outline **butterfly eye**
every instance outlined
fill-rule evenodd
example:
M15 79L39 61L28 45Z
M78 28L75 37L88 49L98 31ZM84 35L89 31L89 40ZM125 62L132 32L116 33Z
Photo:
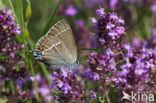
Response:
M37 51L36 50L35 55L41 55L43 54L39 51Z

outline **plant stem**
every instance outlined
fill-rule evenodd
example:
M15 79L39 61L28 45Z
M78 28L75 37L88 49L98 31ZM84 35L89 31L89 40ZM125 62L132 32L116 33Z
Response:
M104 92L106 97L107 103L111 103L110 100L109 96L108 95L109 90L108 92L106 86L104 86Z
M103 82L103 79L100 78L100 82L103 88L103 91L105 95L107 102L107 103L111 103L110 100L108 93L109 93L109 89L107 88L105 84L106 84L104 80Z
M22 0L18 0L20 5L19 4L20 9L19 7L20 11L21 16L20 14L21 18L21 25L23 30L25 27L24 21L23 10L23 5Z
M37 89L37 85L35 77L34 69L31 61L30 60L30 64L31 70L34 80L33 82L35 87L36 95L38 103L39 103L40 99L39 98L38 90Z
M19 22L14 9L12 4L11 0L9 0L9 3L12 10L13 14L15 17L17 24L19 24Z
M10 85L12 90L14 90L14 85L13 80L10 80Z

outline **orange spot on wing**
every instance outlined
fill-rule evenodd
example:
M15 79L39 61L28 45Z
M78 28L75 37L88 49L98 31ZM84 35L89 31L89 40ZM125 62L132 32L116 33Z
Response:
M43 48L41 47L38 48L40 49L38 50L43 51Z

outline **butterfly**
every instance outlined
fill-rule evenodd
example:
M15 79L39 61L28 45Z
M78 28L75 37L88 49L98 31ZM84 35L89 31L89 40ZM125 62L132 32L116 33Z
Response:
M75 42L71 28L69 24L64 19L58 22L53 26L51 28L46 34L46 35L40 38L36 44L34 54L35 59L36 59L43 62L53 68L62 68L60 67L66 68L73 69L77 67L79 63L77 59L77 50Z

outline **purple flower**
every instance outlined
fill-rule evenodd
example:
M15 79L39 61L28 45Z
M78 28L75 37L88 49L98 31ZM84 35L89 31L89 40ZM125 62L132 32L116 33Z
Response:
M114 7L119 1L120 0L110 0L110 7Z
M93 81L98 80L100 79L99 74L95 72L90 72L89 76Z
M137 75L141 75L146 72L145 70L141 69L139 69L139 68L135 70L135 74Z
M68 94L71 89L71 86L69 84L65 83L62 89L60 90L62 90L64 94Z
M109 22L106 27L106 29L110 30L116 26L110 22Z
M19 35L21 32L21 27L20 29L19 25L16 26L16 31L15 32Z
M72 72L71 72L66 69L62 68L61 70L61 74L58 74L58 73L54 71L53 76L52 74L52 78L55 78L52 81L52 88L58 91L58 90L62 92L63 93L56 95L60 98L63 98L62 101L66 100L67 101L71 99L76 99L74 100L81 98L83 93L84 93L81 83L76 79L77 77L77 75ZM70 96L71 98L68 97Z
M111 49L107 49L105 53L104 54L98 53L91 53L90 55L90 59L88 61L88 66L89 70L86 73L87 77L88 77L94 81L97 80L103 80L105 81L104 77L105 79L106 75L108 78L113 78L111 77L115 75L113 75L116 71L116 64L114 60L114 56L115 56L113 52L112 53ZM110 74L107 74L108 73Z
M69 5L67 9L65 10L65 14L71 16L73 16L77 14L77 10L73 5Z
M156 12L156 4L155 4L151 6L151 10L154 12Z
M101 38L100 37L99 42L103 45L105 42L105 40Z
M38 92L43 98L43 100L47 101L47 102L51 100L52 99L51 92L49 85L45 77L41 77L41 75L40 74L36 74L35 77L37 84ZM36 92L34 87L33 90L33 94L36 95Z
M117 32L112 30L112 32L111 30L108 34L113 40L117 38L115 37L119 37L118 36Z
M1 30L1 34L6 35L7 36L8 34L8 36L16 34L20 34L20 30L21 31L19 27L19 25L16 25L14 17L9 13L7 12L9 11L5 12L0 9L0 22L1 22L0 26ZM9 34L10 33L12 34Z
M94 18L90 18L93 23L97 23L97 20Z
M61 80L58 80L57 85L59 88L62 88L64 84L63 83Z
M92 99L96 99L97 97L96 92L92 91L90 91L90 98Z
M122 18L118 18L118 20L116 20L116 23L124 24L124 20Z
M96 14L98 14L100 16L104 16L105 12L104 13L104 8L101 8L96 10Z
M96 38L98 43L98 47L108 48L106 47L108 47L112 49L115 48L121 49L122 42L119 38L123 35L124 35L125 31L125 29L123 25L124 25L124 20L119 17L113 13L106 13L104 12L104 8L99 8L101 9L96 10L96 13L99 17L100 18L96 20L95 18L91 18L91 19L94 24L94 26L97 31L96 36L97 34Z
M42 96L46 96L50 94L50 90L49 90L48 86L44 85L38 89L38 91Z
M133 55L124 58L124 59L126 63L120 65L121 70L118 73L118 78L120 78L120 79L125 81L119 81L114 85L118 85L120 90L129 90L129 89L141 92L151 92L153 91L149 89L152 88L153 88L154 85L152 83L150 87L149 85L151 81L155 81L155 79L150 77L154 75L156 75L150 71L152 67L156 68L156 64L152 60L156 58L154 55L155 51L150 49L144 48L133 48L129 46L131 45L124 45L124 46L127 51L131 51ZM129 52L124 51L126 54L125 53L126 57ZM137 88L140 87L139 89Z
M3 59L0 59L0 65L4 66L5 69L8 69L8 70L6 70L6 73L8 73L10 69L13 69L15 64L19 62L21 60L21 56L17 54L13 53L17 50L24 49L23 44L21 44L15 41L14 38L17 35L15 34L20 34L21 31L18 24L16 24L14 17L13 18L12 13L10 9L9 9L5 11L2 11L0 8L0 35L1 33L0 38L0 42L1 40L0 45L1 45L0 48L0 53L8 55L9 56Z
M83 27L84 25L84 21L81 19L77 19L76 22L80 27Z
M25 48L25 45L23 44L22 43L21 48Z
M45 101L49 101L53 98L51 96L45 96Z
M109 47L105 52L106 55L110 57L110 56L114 56L114 53Z
M14 58L15 57L14 53L10 53L10 57Z
M116 29L115 27L115 31L119 34L123 34L125 30L123 27L117 27Z
M33 81L34 81L34 78L32 76L28 75L26 76L26 80Z
M69 70L67 69L62 68L61 71L62 73L60 74L64 77L67 77L68 75Z
M156 44L155 39L156 41L155 31L152 31L152 37L149 37L144 40L140 40L136 41L135 42L136 45L132 45L128 43L123 42L123 35L125 34L124 21L120 16L120 18L114 13L106 13L105 14L104 9L99 8L96 12L100 18L95 21L97 22L93 22L96 28L96 35L94 39L94 43L95 41L98 43L97 47L99 47L101 51L90 53L90 57L87 61L89 69L85 72L85 75L90 78L95 82L95 80L101 84L104 88L104 89L108 89L112 86L117 88L117 90L122 91L129 91L144 92L148 92L152 93L155 89L155 83L156 79L152 77L154 77L155 73L156 63L156 47L155 49ZM96 74L97 76L94 75Z
M122 66L123 67L120 67L125 69L121 69L123 70L119 72L118 75L122 77L122 76L126 76L129 71L127 70L129 69L127 69Z
M26 80L25 80L21 77L19 77L15 82L16 85L17 83L19 87L22 88L23 84L26 84Z
M129 44L123 44L122 47L128 51L132 48L131 47Z
M113 12L109 14L111 15L110 16L109 20L112 20L116 22L117 20L118 22L118 16L114 14L116 13Z

